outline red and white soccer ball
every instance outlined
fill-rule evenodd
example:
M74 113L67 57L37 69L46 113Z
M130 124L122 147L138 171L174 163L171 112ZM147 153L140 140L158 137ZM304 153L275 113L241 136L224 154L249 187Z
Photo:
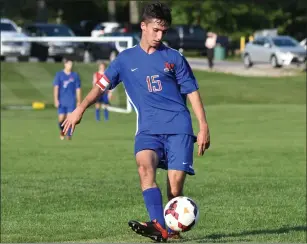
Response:
M195 202L190 198L182 196L174 198L167 203L164 209L164 216L166 224L169 228L175 231L184 232L188 231L193 227L195 226L198 221L199 217L199 211L197 206Z

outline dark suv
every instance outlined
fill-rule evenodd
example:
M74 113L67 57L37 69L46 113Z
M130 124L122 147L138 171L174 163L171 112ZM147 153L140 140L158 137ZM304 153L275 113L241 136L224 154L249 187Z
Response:
M63 57L70 57L77 61L83 61L84 55L84 44L76 42L33 42L31 48L30 55L37 58L41 61L46 61L48 57L52 58L57 62L62 61ZM29 24L24 27L24 31L30 36L39 37L71 37L75 36L74 32L66 25L57 24L37 23Z
M201 26L197 25L176 25L172 26L177 30L179 37L179 48L186 51L189 50L193 50L202 52L205 48L206 32Z

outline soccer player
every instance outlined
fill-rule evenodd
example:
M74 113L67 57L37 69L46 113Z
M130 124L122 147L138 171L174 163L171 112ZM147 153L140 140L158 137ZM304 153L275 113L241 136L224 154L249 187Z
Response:
M76 105L79 105L81 101L81 83L79 75L75 72L72 71L73 65L73 60L66 58L64 61L64 69L56 73L53 83L54 106L58 109L58 120L60 131L60 139L64 141L65 137L62 124L68 114L72 113L76 107ZM68 140L71 140L71 132L69 131L66 136Z
M111 100L112 94L112 90L108 90L102 94L96 101L95 106L95 112L96 120L99 121L100 121L100 112L102 106L104 110L104 119L106 122L109 118L109 110L108 112L109 101ZM98 71L94 73L93 78L93 86L95 87L97 82L102 78L102 76L104 73L106 66L103 62L99 62L98 67Z
M197 82L187 61L179 52L163 45L161 41L172 21L171 11L166 4L157 2L146 5L143 11L142 20L140 25L142 33L141 40L139 44L120 53L106 70L102 77L72 114L63 122L65 134L71 128L73 132L75 127L80 121L86 109L108 88L113 89L122 81L125 87L127 95L137 114L137 125L135 139L135 154L143 197L150 219L147 223L134 220L127 222L132 230L141 235L159 242L167 241L168 238L176 237L180 234L166 229L164 218L162 197L161 192L156 182L156 169L161 168L167 170L167 195L169 200L175 197L183 195L183 191L186 175L194 175L193 160L194 144L197 140L198 148L198 156L203 155L210 144L209 129ZM191 116L186 104L188 98L198 121L199 131L196 138L193 131Z

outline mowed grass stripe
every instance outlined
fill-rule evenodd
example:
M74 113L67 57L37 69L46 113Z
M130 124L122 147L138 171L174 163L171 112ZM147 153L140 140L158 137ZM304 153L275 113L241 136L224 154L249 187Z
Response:
M195 71L195 75L198 81L205 105L214 104L269 104L306 104L306 87L305 76L270 78L266 77L243 77L212 72ZM42 98L46 103L53 103L52 94L52 82L56 72L64 68L62 63L10 63L2 62L1 80L19 100L14 102L17 103L24 99L24 103ZM83 96L91 89L93 72L97 70L97 64L90 64L76 63L74 69L81 77L83 92ZM115 97L113 102L117 103L121 103L126 99L122 88L115 90ZM9 94L3 96L2 103L7 104L14 100L14 97L9 98Z
M21 104L23 103L22 99L21 99L13 93L9 87L8 88L5 82L1 82L1 104L5 101L6 104Z
M6 83L6 85L11 91L15 96L21 99L26 103L32 102L33 100L38 99L44 101L45 97L43 93L40 89L35 86L32 85L32 82L27 75L23 71L21 67L25 67L26 64L19 66L21 64L17 63L8 63L11 65L7 65L4 67L2 67L3 72L2 72L1 76L1 81ZM37 74L36 77L36 81L40 80L39 74L34 66L33 66L31 70L31 72ZM5 100L4 103L5 105Z
M205 105L212 104L285 104L289 103L294 104L306 104L306 84L305 80L306 78L304 74L298 76L290 77L269 78L267 77L244 77L220 73L210 72L195 71L195 73Z

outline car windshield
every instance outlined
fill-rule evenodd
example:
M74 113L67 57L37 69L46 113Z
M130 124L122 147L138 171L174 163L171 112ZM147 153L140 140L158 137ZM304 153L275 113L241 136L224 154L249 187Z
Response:
M62 26L43 26L45 27L41 27L41 29L42 33L46 36L75 36L74 32L70 29L66 27Z
M17 31L13 25L9 23L1 23L0 26L0 30L3 31L10 31L15 32Z
M101 24L97 24L94 28L94 30L104 30L105 28L106 27Z
M274 44L275 45L279 47L294 47L298 45L298 44L294 39L288 38L274 38L272 39Z

